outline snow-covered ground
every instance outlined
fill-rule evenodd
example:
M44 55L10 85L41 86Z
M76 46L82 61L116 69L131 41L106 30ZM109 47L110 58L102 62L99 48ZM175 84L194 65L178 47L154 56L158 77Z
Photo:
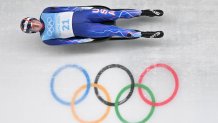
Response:
M121 64L128 68L132 73L137 83L138 78L143 70L152 64L163 63L172 67L178 74L180 86L176 96L171 102L164 106L156 107L154 113L148 121L150 123L214 123L218 122L217 112L218 108L218 38L218 16L217 12L218 0L119 0L112 0L108 1L98 0L65 0L53 1L45 0L41 1L37 0L24 0L20 1L9 0L0 2L0 13L1 17L0 22L0 85L0 123L76 123L77 121L73 116L70 106L66 106L59 103L52 97L50 90L50 82L53 72L60 67L66 64L78 64L84 67L88 71L92 83L100 69L109 64ZM166 36L162 39L146 39L114 41L109 41L79 45L51 47L42 43L38 34L28 35L21 32L19 25L22 18L29 16L32 17L38 17L44 8L50 6L75 6L77 5L104 5L112 8L161 9L165 11L165 15L159 18L157 17L152 18L144 17L128 20L119 20L117 25L127 28L133 28L141 30L163 30ZM173 76L165 69L158 68L148 73L143 81L153 92L157 101L163 101L172 94L174 87L174 83ZM56 79L55 89L59 96L66 100L70 101L79 87L84 84L86 80L83 75L75 69L66 69L60 73ZM129 121L138 121L146 116L149 112L150 106L142 101L136 88L131 98L124 104L119 107L121 114ZM113 102L119 90L131 82L126 73L118 69L111 69L103 73L99 81L108 91ZM97 99L92 87L89 94L85 100L76 106L76 110L79 116L87 120L92 120L100 117L105 111L107 107ZM118 123L120 122L116 115L114 107L111 107L110 113L103 122L106 123ZM103 92L99 93L103 96Z

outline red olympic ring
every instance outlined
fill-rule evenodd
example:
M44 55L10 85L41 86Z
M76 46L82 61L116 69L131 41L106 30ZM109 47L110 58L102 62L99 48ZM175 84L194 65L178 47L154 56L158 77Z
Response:
M177 75L175 71L169 66L165 64L155 64L153 65L152 65L146 68L141 74L139 80L139 84L141 84L144 77L148 72L155 68L160 67L164 68L170 71L170 72L173 76L175 81L175 87L173 93L170 97L165 100L161 102L157 102L153 103L153 102L149 100L145 97L141 88L138 88L138 93L139 91L140 96L143 100L146 103L152 106L161 106L166 104L170 102L176 95L178 91L179 85L179 80Z

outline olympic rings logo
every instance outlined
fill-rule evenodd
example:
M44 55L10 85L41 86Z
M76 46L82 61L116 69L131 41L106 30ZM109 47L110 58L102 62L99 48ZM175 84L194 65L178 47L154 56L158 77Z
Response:
M105 67L100 70L97 75L95 79L94 83L91 83L89 75L87 71L82 67L78 65L74 64L68 64L57 69L53 74L50 83L50 88L51 94L54 99L61 104L68 106L71 106L72 113L75 119L80 122L83 123L99 123L103 121L107 116L109 113L112 106L116 107L115 108L115 112L119 120L124 123L129 123L121 114L119 110L119 106L123 104L127 101L129 100L133 93L134 89L134 88L138 88L138 91L141 98L145 103L151 106L150 110L147 116L143 119L137 122L142 123L144 123L148 121L151 117L154 112L156 107L165 105L172 101L175 97L178 91L179 87L179 79L177 74L173 68L166 64L155 64L148 67L144 69L144 70L139 77L138 82L139 83L134 83L134 78L132 74L129 69L128 69L122 65L118 64L112 64ZM143 78L152 70L156 68L163 68L169 71L173 76L175 84L174 90L171 96L169 97L165 100L161 102L156 102L155 97L151 89L144 84L142 84ZM55 84L56 78L62 71L66 69L67 68L72 68L77 69L83 73L86 79L87 84L82 86L76 90L74 95L73 96L71 101L67 101L58 96L55 90ZM120 90L116 97L115 102L111 102L111 99L108 92L103 86L98 83L100 76L107 70L112 68L118 68L125 71L128 75L130 77L131 83L126 86ZM99 119L92 121L86 121L77 115L75 108L75 105L77 105L80 103L87 97L91 87L93 87L95 93L97 97L103 104L107 105L107 108L105 112ZM130 90L128 94L125 98L120 101L121 96L128 90ZM99 95L98 90L98 89L102 91L105 95L106 99L104 99ZM85 90L85 92L77 101L76 98L82 90ZM149 95L151 100L147 97L145 95L142 90L142 89L146 91Z
M47 25L48 23L47 27L48 29L47 34L48 36L52 36L52 35L54 31L54 22L51 17L48 17L47 20Z

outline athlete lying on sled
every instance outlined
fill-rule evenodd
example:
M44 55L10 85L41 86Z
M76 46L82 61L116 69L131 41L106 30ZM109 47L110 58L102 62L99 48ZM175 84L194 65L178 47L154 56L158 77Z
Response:
M84 43L93 41L97 39L102 39L109 38L111 39L119 37L121 39L134 39L142 37L149 38L161 38L165 34L161 31L150 32L145 32L137 30L129 29L125 29L115 26L116 19L123 18L127 19L142 16L147 16L151 17L156 16L163 16L163 10L146 10L124 9L111 9L107 7L103 6L79 6L77 7L49 7L44 10L41 15L39 21L35 18L29 18L31 17L24 18L21 22L21 30L26 33L33 33L40 32L41 37L43 42L49 45L56 45L75 44Z

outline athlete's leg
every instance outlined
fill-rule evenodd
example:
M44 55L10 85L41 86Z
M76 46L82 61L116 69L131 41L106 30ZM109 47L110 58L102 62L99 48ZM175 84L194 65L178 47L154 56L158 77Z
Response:
M88 18L93 22L94 22L111 21L109 20L114 21L120 18L124 18L127 19L136 17L141 16L147 16L152 17L157 16L161 16L163 15L163 11L161 10L148 10L150 9L144 10L128 9L116 9L112 10L104 9L93 9L89 11L89 15Z
M134 30L130 29L124 29L116 26L110 25L106 25L98 23L81 23L79 24L75 24L73 28L74 28L74 34L77 36L93 38L97 38L112 37L117 36L115 37L132 38L137 38L141 37L141 32L139 31Z
M93 22L97 22L110 21L114 21L120 18L124 18L127 19L137 17L141 15L142 11L140 10L129 9L127 10L118 10L114 11L116 10L100 9L93 9L85 12L89 13L88 16L89 19Z
M157 16L161 16L163 15L163 11L161 10L148 10L150 9L145 10L127 9L116 9L112 10L104 9L89 9L85 10L77 11L74 13L73 22L75 23L87 22L86 23L96 22L94 23L99 22L110 21L114 21L120 18L125 18L127 19L136 17L141 16L148 16L152 17Z

